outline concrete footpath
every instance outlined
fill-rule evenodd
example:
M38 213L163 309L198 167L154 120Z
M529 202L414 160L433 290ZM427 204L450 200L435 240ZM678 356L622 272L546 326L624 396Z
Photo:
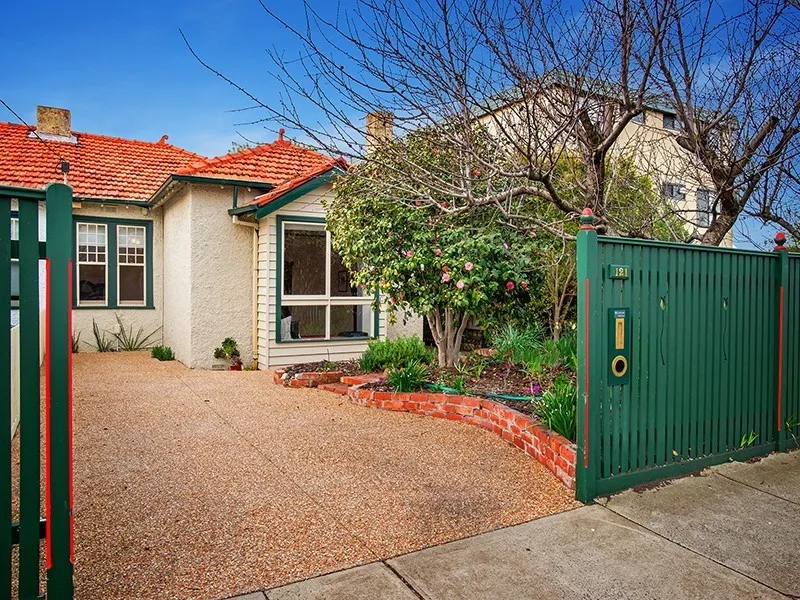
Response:
M248 600L347 600L574 599L771 599L800 597L800 452L772 455L755 464L731 463L642 492L627 491L594 504L523 524L277 588L239 597Z

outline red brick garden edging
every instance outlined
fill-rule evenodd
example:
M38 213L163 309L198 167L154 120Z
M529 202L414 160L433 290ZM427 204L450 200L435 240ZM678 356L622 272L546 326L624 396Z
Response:
M564 437L552 431L533 418L492 400L466 396L437 393L408 393L377 391L362 387L367 383L375 381L377 376L342 377L341 373L300 373L291 378L284 378L284 370L275 370L274 383L295 387L315 387L349 397L355 404L388 410L407 412L468 423L493 432L535 459L547 468L569 489L575 489L576 446Z
M312 388L317 387L323 384L336 383L340 382L343 375L342 371L318 372L300 372L291 377L285 376L285 370L281 369L274 370L273 379L274 383L290 387L308 387Z

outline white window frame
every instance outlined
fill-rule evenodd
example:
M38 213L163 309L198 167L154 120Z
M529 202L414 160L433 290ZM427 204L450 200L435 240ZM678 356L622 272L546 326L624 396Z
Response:
M76 306L101 307L107 307L109 299L108 281L109 273L109 266L108 225L104 223L100 223L75 221L75 233L76 281L77 292L76 295ZM80 270L82 265L101 265L105 267L105 296L103 301L82 301L80 295ZM80 230L81 226L103 228L104 232L105 262L80 261Z
M379 332L375 331L374 316L374 311L370 310L368 314L368 336L364 338L331 337L331 306L343 306L364 305L370 308L374 298L370 296L331 296L331 260L332 256L331 233L327 230L324 222L310 222L299 219L295 220L288 216L283 216L281 223L281 236L277 241L280 246L281 261L285 261L285 238L287 225L298 225L317 228L325 231L325 294L317 295L288 295L283 293L286 273L285 265L281 264L281 274L278 288L281 292L280 307L303 306L325 306L325 338L292 339L280 340L284 342L306 342L338 340L350 340L357 342L378 337ZM278 314L276 327L280 328L281 324L280 314ZM282 334L279 328L278 333Z
M140 225L116 224L116 248L115 252L116 270L116 281L117 287L116 292L117 306L122 307L134 307L145 306L147 302L147 262L149 258L147 254L147 227ZM141 235L143 242L143 250L144 262L140 263L122 263L120 260L120 230L124 228L127 229L136 229L141 230ZM121 301L120 289L121 281L120 271L122 266L133 267L141 267L143 284L142 297L142 301Z
M705 228L709 228L711 221L713 207L716 199L714 190L706 188L698 188L695 193L695 200L697 213L697 217L695 223L698 227ZM700 194L706 194L706 205L705 210L701 210L700 201Z
M662 113L662 125L664 129L679 131L680 127L679 121L677 115L672 114L668 113ZM667 119L672 119L672 126L667 126Z

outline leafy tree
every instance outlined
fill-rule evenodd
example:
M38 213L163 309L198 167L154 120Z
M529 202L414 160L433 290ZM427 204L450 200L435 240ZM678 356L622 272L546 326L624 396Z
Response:
M500 225L494 210L459 212L460 200L442 195L423 202L392 173L382 180L380 172L368 178L360 176L359 170L370 166L357 166L334 184L335 198L326 202L326 220L333 237L333 245L353 274L354 282L371 291L380 290L391 318L409 311L426 316L437 346L440 366L453 366L457 361L463 335L470 318L523 306L529 302L531 287L537 285L542 276L537 268L538 240L531 235ZM420 131L393 145L404 145L404 151L427 163L430 168L445 171L452 157L436 148L435 139ZM443 203L452 209L444 213L436 209Z

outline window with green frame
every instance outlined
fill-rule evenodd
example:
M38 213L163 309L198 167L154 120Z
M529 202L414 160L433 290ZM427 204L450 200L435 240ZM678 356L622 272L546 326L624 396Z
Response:
M153 308L152 239L152 220L110 219L75 215L74 220L74 242L73 246L74 278L74 307L79 308Z
M337 252L332 249L330 232L326 231L324 219L312 217L295 217L279 215L277 219L277 308L276 341L283 342L364 339L376 337L378 333L378 313L371 308L374 298L352 284L350 275Z

